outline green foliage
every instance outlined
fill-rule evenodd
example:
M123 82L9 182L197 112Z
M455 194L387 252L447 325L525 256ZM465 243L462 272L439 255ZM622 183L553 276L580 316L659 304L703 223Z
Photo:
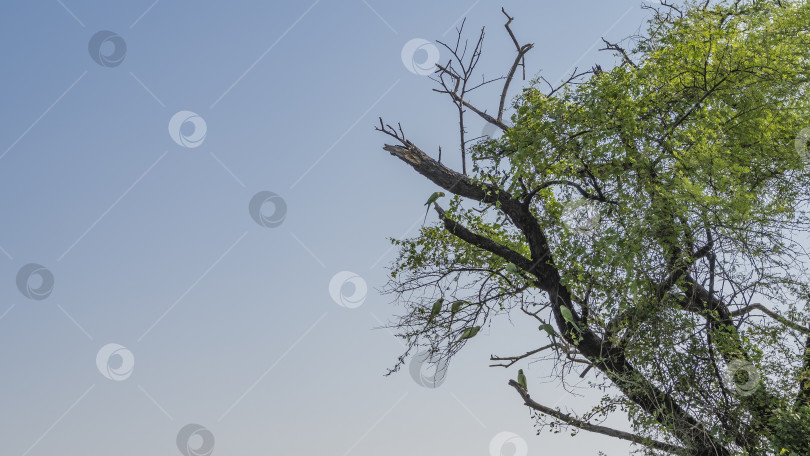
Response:
M722 442L744 454L810 454L810 408L795 403L802 373L802 336L773 319L746 319L726 325L717 311L689 309L690 288L683 278L662 290L660 284L679 267L733 310L761 299L775 304L783 316L807 328L810 285L804 272L806 260L800 237L810 225L807 212L810 181L807 159L796 150L796 135L810 124L810 3L803 1L688 2L677 11L660 11L649 20L647 32L612 69L593 73L548 95L539 78L516 98L512 126L501 139L484 141L473 148L472 180L494 185L518 199L534 189L530 210L549 242L553 257L545 259L560 272L560 282L588 314L586 327L564 305L559 312L574 331L559 332L575 345L586 329L619 346L641 375L672 396ZM429 226L415 238L393 241L401 253L393 266L390 291L410 298L418 290L429 300L451 295L450 323L442 327L425 328L443 309L425 318L419 299L409 300L399 327L411 345L426 344L450 357L491 318L515 308L546 319L539 329L556 343L549 305L515 264L463 240L439 226ZM497 204L472 206L456 195L445 214L475 233L531 259L528 242ZM655 414L619 395L606 403L626 411L635 429L643 435L671 439L666 403ZM744 394L734 387L752 377L724 379L722 369L734 360L746 360L762 379ZM589 229L577 229L566 217L585 200L591 209ZM616 379L607 375L602 386Z

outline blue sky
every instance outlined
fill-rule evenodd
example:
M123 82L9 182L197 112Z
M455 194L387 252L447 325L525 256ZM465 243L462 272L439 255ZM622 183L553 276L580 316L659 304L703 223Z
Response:
M212 454L334 454L338 455L487 454L494 437L508 431L526 442L527 453L626 454L628 445L599 436L536 433L528 412L507 382L517 371L488 368L488 356L529 350L538 334L530 322L496 321L456 358L439 388L423 388L405 371L387 378L382 375L403 350L399 342L379 326L395 315L391 297L379 294L394 254L387 239L414 233L424 213L424 200L436 188L380 148L387 138L373 130L378 118L401 123L411 139L427 151L443 146L445 162L458 167L455 107L436 93L430 80L408 70L400 53L410 39L449 40L464 15L470 30L488 27L481 69L489 76L503 73L515 50L502 27L501 5L516 18L513 28L520 40L537 44L527 59L528 74L558 81L575 66L608 65L611 57L598 52L601 36L617 41L638 31L646 14L637 0L559 2L413 1L206 2L182 0L117 2L42 1L5 3L0 18L2 60L0 155L0 248L0 359L4 373L0 398L3 454L29 456L63 453L94 455L183 454L177 444L178 433L193 434L191 447L213 450ZM577 398L541 381L549 365L524 363L534 395L581 413L594 397L585 388ZM55 280L45 299L29 299L17 285L19 272L32 263L46 268ZM330 296L329 283L341 270L368 287L363 299L342 307ZM249 210L250 200L262 191L264 219ZM476 103L495 109L494 93L482 92ZM21 281L36 293L42 276ZM478 133L485 125L471 118L470 132ZM170 121L178 112L180 128L170 132ZM194 117L200 130L180 121ZM104 60L116 50L123 59ZM504 456L522 448L507 445Z

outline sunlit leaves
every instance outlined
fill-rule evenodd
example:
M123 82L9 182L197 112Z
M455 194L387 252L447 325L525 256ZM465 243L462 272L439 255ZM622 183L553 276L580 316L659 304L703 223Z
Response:
M690 290L683 278L662 288L660 284L679 268L734 310L759 299L772 301L792 320L807 325L810 284L803 270L808 261L797 238L810 227L807 211L810 192L808 165L795 147L797 134L810 124L810 5L806 2L751 0L739 2L687 2L681 15L660 13L651 20L646 35L628 41L633 64L625 63L579 79L552 94L539 79L517 96L509 129L500 139L483 141L472 148L472 180L490 193L499 188L526 204L549 242L551 258L533 258L523 235L498 204L481 204L454 197L445 210L448 218L528 259L552 263L576 305L577 316L588 312L587 323L581 329L568 308L562 316L567 328L559 331L569 341L587 328L619 347L640 373L681 402L722 442L731 442L745 431L744 424L758 404L728 395L718 369L731 359L745 357L763 374L763 384L785 408L775 413L776 429L807 426L807 410L793 411L790 406L799 378L795 336L790 339L783 324L747 318L736 327L720 322L717 310L688 308ZM462 341L501 310L524 304L532 276L510 261L463 242L441 225L424 227L415 238L394 241L400 252L391 272L396 284L408 292L432 290L427 302L442 298L476 301L476 306L451 306L448 312L451 322L427 336L434 345L439 340ZM667 430L656 416L622 400L635 426L649 434ZM547 311L538 330L557 341ZM445 281L485 284L479 295ZM482 309L462 322L457 317L468 309ZM792 443L779 441L775 450L791 447ZM586 215L570 212L589 204Z

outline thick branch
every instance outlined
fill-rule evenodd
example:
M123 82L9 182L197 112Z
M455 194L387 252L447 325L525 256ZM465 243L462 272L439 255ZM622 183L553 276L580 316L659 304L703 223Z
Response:
M805 344L805 350L802 357L802 370L799 377L799 389L795 405L796 409L801 406L810 407L810 336L807 336Z
M532 409L557 419L567 424L589 432L593 432L643 445L649 446L658 450L665 451L670 453L684 456L689 454L685 448L654 440L630 433L599 425L590 424L577 418L536 402L530 396L516 381L510 380L509 385L516 389L523 399L525 404Z
M473 180L467 176L456 172L439 163L410 142L402 138L398 138L403 145L385 145L383 149L412 166L417 172L447 191L466 198L488 204L499 204L501 209L523 233L530 248L533 268L526 271L538 277L541 288L547 291L558 283L559 277L556 271L548 262L550 258L550 250L545 236L530 210L508 192L493 184ZM392 132L386 131L389 136L393 136Z
M751 358L744 347L742 339L732 320L732 315L725 303L714 296L687 273L686 278L687 287L686 292L687 298L700 304L701 313L706 319L717 349L727 363L737 360L744 360L751 363ZM755 426L764 428L773 435L779 431L773 424L770 418L777 407L778 402L771 393L767 391L763 382L759 382L756 388L751 394L740 397L741 403L747 407L757 420Z
M526 271L531 270L533 265L531 261L519 253L488 238L473 232L456 221L449 218L441 207L434 203L435 210L436 210L447 231L470 244L494 254Z
M419 173L443 189L463 197L486 203L492 203L505 200L508 195L500 195L492 191L498 190L490 184L481 184L475 185L469 177L456 172L434 160L417 147L408 141L403 141L403 145L385 145L383 149L410 165Z
M500 100L497 118L498 123L502 125L506 96L511 82L518 67L518 66L523 65L524 69L524 79L525 77L525 55L532 49L534 45L530 43L521 46L519 43L510 27L511 23L514 19L507 14L503 7L502 11L508 20L505 25L505 27L509 34L517 50L517 55L511 67L503 87Z
M764 313L768 316L790 328L800 332L806 335L810 335L810 329L803 327L772 311L760 303L755 303L738 310L731 312L731 316L735 317L746 314L754 310L758 310Z
M625 357L623 350L601 339L583 324L574 307L569 290L561 282L560 273L553 264L551 252L544 233L528 207L504 190L493 184L477 182L438 163L405 138L401 133L388 126L379 130L399 140L401 146L385 145L384 149L413 167L416 171L444 189L457 195L489 204L499 203L500 208L523 233L531 252L533 267L527 271L537 277L539 287L548 293L556 323L563 337L570 343L575 344L584 356L611 379L624 394L661 423L672 427L672 431L680 440L722 456L731 453L669 395L660 390L633 367ZM560 310L562 306L568 308L583 332L575 342L573 326L564 319Z

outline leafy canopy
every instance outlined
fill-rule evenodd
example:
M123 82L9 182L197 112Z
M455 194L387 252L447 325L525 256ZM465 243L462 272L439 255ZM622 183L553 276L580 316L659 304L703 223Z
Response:
M438 357L451 358L469 339L470 328L484 326L498 315L518 311L540 325L540 334L554 344L554 373L563 381L578 359L594 365L593 386L619 386L585 417L604 415L619 407L626 410L636 432L690 449L701 444L679 429L683 415L666 400L651 407L644 398L658 401L662 392L699 423L720 454L759 453L810 454L810 372L807 335L810 289L806 274L807 256L802 244L808 226L807 199L810 183L802 133L810 124L810 5L805 1L751 1L690 2L654 11L644 36L631 38L629 51L615 45L617 64L608 70L596 69L550 90L539 77L516 97L511 125L500 139L482 141L473 148L471 181L489 196L476 202L457 194L440 215L441 225L424 227L418 237L394 241L400 249L388 288L406 308L396 326L411 348L426 347ZM547 256L540 258L521 225L492 192L525 203L547 241ZM537 263L549 264L560 278L551 292L546 276L512 262L480 242L482 237ZM762 302L781 319L752 315L749 304ZM447 308L427 324L430 307L438 297L446 298ZM448 226L450 220L480 237L473 243ZM632 375L612 357L619 355L634 369ZM592 355L588 343L597 344L606 356ZM564 288L571 301L551 299ZM729 365L748 366L728 377ZM573 309L576 323L565 324ZM464 301L451 312L450 303Z

